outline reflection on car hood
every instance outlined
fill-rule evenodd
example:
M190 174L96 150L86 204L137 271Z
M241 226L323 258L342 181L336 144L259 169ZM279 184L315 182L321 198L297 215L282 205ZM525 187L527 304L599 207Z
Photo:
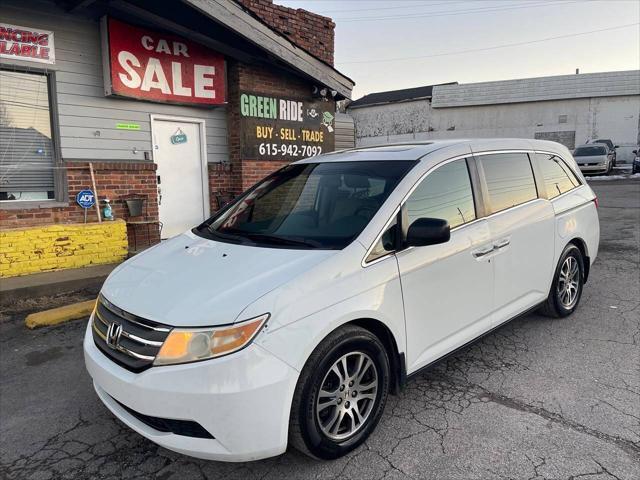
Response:
M233 323L246 306L268 292L289 281L337 252L328 250L314 250L266 248L223 243L197 237L190 232L167 241L129 260L113 271L103 286L102 293L106 299L124 310L144 318L174 326L211 326Z

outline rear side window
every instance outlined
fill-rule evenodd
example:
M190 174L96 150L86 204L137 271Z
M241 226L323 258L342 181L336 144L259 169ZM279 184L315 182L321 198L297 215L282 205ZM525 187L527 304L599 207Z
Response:
M476 216L469 174L465 158L445 164L429 174L409 197L406 202L409 226L418 218L437 218L447 220L452 228L474 220Z
M533 173L529 158L526 153L503 153L482 156L478 157L483 168L487 184L490 204L493 212L497 212L532 200L538 197Z
M552 199L580 185L576 177L566 165L562 159L553 155L541 154L536 155L544 181L548 197Z

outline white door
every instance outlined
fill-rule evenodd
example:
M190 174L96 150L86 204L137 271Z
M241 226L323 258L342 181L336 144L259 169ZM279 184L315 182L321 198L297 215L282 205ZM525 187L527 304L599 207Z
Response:
M548 200L539 199L529 156L525 153L499 153L477 156L487 185L488 201L492 214L488 218L489 226L494 246L493 258L495 271L495 287L494 300L495 308L494 323L498 324L510 319L542 301L547 297L553 268L555 233L555 218L553 206Z
M206 160L203 156L204 152L201 135L201 123L160 119L153 119L154 157L157 166L159 219L162 224L161 238L166 239L184 232L201 223L209 215L206 170Z
M403 223L409 225L419 217L447 219L453 229L450 240L443 244L411 248L397 253L405 309L407 348L407 367L410 372L422 367L470 340L490 328L493 308L493 286L494 272L490 257L492 246L487 220L476 220L476 215L470 178L465 159L461 159L444 164L428 175L409 197L403 207Z

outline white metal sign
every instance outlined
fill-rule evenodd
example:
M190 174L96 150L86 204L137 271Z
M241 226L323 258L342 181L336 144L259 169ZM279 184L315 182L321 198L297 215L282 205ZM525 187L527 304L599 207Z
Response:
M25 61L54 64L55 62L54 33L51 31L13 25L4 23L0 23L0 58L6 58Z

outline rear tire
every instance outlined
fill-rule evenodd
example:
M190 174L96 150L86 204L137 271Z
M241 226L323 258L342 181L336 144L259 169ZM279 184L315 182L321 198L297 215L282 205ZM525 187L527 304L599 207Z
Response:
M309 456L319 459L334 459L344 455L364 442L375 428L381 417L388 394L390 379L389 361L385 348L378 338L367 330L353 325L346 325L333 332L318 345L305 364L297 384L292 404L289 428L289 442L293 447Z
M584 260L580 249L575 245L570 242L565 248L561 255L554 275L554 279L547 299L541 308L541 313L549 317L558 318L566 317L575 311L580 301L584 283Z

